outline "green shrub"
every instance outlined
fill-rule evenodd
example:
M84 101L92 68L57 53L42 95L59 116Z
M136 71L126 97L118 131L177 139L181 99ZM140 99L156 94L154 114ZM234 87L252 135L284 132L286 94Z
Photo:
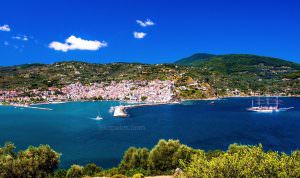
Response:
M67 171L60 169L54 172L59 162L59 154L54 151L47 145L42 145L38 147L30 147L24 151L14 152L15 148L13 144L9 143L0 148L0 177L6 178L17 177L23 178L28 177L42 178L46 177L59 178L81 178L85 175L92 176L119 178L126 178L126 176L135 178L144 177L144 175L153 175L172 174L176 168L183 170L179 177L221 177L225 178L238 177L300 177L300 151L295 151L290 154L280 153L272 151L264 152L262 145L256 146L247 146L234 144L230 145L227 151L221 151L219 150L206 152L202 150L196 150L182 144L177 140L161 140L150 152L146 149L136 148L131 148L125 153L124 158L118 168L112 168L107 170L103 170L94 164L88 164L83 167L76 165L71 166ZM149 168L143 170L141 167Z
M122 170L139 169L147 169L148 164L147 166L148 161L149 153L148 149L144 148L140 148L130 147L125 153L121 162L119 166Z
M192 156L192 161L188 162L180 161L183 168L184 177L252 177L300 177L300 152L296 151L291 154L291 156L284 154L280 154L277 152L270 151L265 153L261 145L257 146L245 146L234 144L230 145L228 151L211 158L207 158L206 154L202 151Z
M109 169L101 171L101 172L95 174L95 176L100 177L110 177L117 174L120 174L121 172L125 172L125 170L122 171L118 168L114 168L116 167Z
M152 149L149 155L148 164L148 165L150 169L154 174L158 174L171 173L179 166L179 160L182 160L186 162L190 160L192 155L196 152L191 148L181 144L178 140L160 140L158 144Z
M83 174L82 167L78 165L72 165L71 167L67 172L67 173L66 177L69 178L82 178Z
M145 178L145 176L143 174L139 173L134 175L133 174L132 178Z
M60 154L51 149L49 145L41 145L38 147L29 146L27 150L21 151L17 153L14 152L15 146L11 143L7 143L4 147L0 148L0 177L45 177L53 173L55 169L57 169L59 162Z
M124 175L120 174L115 174L117 175L112 176L112 178L128 178Z
M67 170L61 169L57 169L59 170L55 171L55 173L54 173L52 178L66 178L67 172Z
M126 176L131 177L136 174L140 174L138 173L145 175L151 175L151 174L150 170L138 169L129 169L131 170L126 170L125 173Z
M90 176L92 176L102 171L102 168L98 167L97 165L93 163L88 163L90 164L85 165L82 170L83 175Z

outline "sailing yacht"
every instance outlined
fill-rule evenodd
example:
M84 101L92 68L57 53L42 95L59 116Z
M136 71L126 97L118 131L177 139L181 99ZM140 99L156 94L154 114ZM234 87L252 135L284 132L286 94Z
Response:
M246 109L249 111L259 112L266 113L270 113L274 112L285 111L289 109L291 109L294 107L284 108L279 108L279 101L277 96L275 102L275 103L270 102L269 97L268 98L267 96L265 101L260 98L262 97L258 97L257 105L255 107L255 103L253 97L252 100L252 106L249 108Z

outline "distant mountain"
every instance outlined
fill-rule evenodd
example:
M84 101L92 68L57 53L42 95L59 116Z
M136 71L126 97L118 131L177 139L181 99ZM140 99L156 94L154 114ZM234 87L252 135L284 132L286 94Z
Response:
M175 62L175 64L191 66L195 66L200 64L206 61L207 61L213 57L217 56L216 55L205 53L198 53L196 54L195 54L189 57L181 59Z
M300 65L286 60L275 58L255 55L243 54L216 55L201 53L199 53L183 59L176 61L175 64L198 67L206 67L211 71L215 71L223 73L244 72L242 71L251 72L258 72L258 68L262 68L259 66L271 67L275 68L286 67L293 70L300 70Z

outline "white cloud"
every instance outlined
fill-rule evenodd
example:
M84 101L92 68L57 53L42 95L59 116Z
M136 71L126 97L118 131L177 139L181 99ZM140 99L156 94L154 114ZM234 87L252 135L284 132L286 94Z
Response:
M155 25L155 23L149 19L145 20L147 21L137 20L136 21L140 26L144 27L151 26Z
M6 41L4 41L4 45L7 46L9 46L9 43Z
M0 26L0 31L3 31L8 32L12 29L10 29L9 25L5 24L6 25Z
M89 40L85 40L81 38L78 38L72 35L73 36L71 36L65 40L65 43L54 41L49 44L49 48L60 51L66 52L69 50L99 50L100 48L107 47L108 44L104 41L101 42L96 40L95 41Z
M25 35L16 35L18 36L14 36L11 38L24 41L28 41L28 37Z
M143 32L135 32L133 33L134 37L134 38L141 39L143 39L147 34Z

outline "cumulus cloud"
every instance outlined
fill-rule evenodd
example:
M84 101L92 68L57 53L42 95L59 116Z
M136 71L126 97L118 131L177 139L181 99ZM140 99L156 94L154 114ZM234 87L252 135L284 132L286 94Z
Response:
M96 40L92 41L93 40L85 40L81 38L77 37L76 37L72 35L65 40L65 43L54 41L49 44L49 48L60 51L66 52L70 50L99 50L100 48L107 47L108 44L104 41L101 42Z
M13 36L12 38L17 40L28 41L28 37L25 35L16 35L18 36Z
M0 26L0 31L3 31L8 32L12 30L10 28L9 25L5 24L2 26Z
M134 38L139 39L143 39L147 34L143 32L135 32L133 33L134 37Z
M149 19L148 19L144 21L140 20L136 20L136 21L140 26L144 27L151 26L155 25L155 23Z

